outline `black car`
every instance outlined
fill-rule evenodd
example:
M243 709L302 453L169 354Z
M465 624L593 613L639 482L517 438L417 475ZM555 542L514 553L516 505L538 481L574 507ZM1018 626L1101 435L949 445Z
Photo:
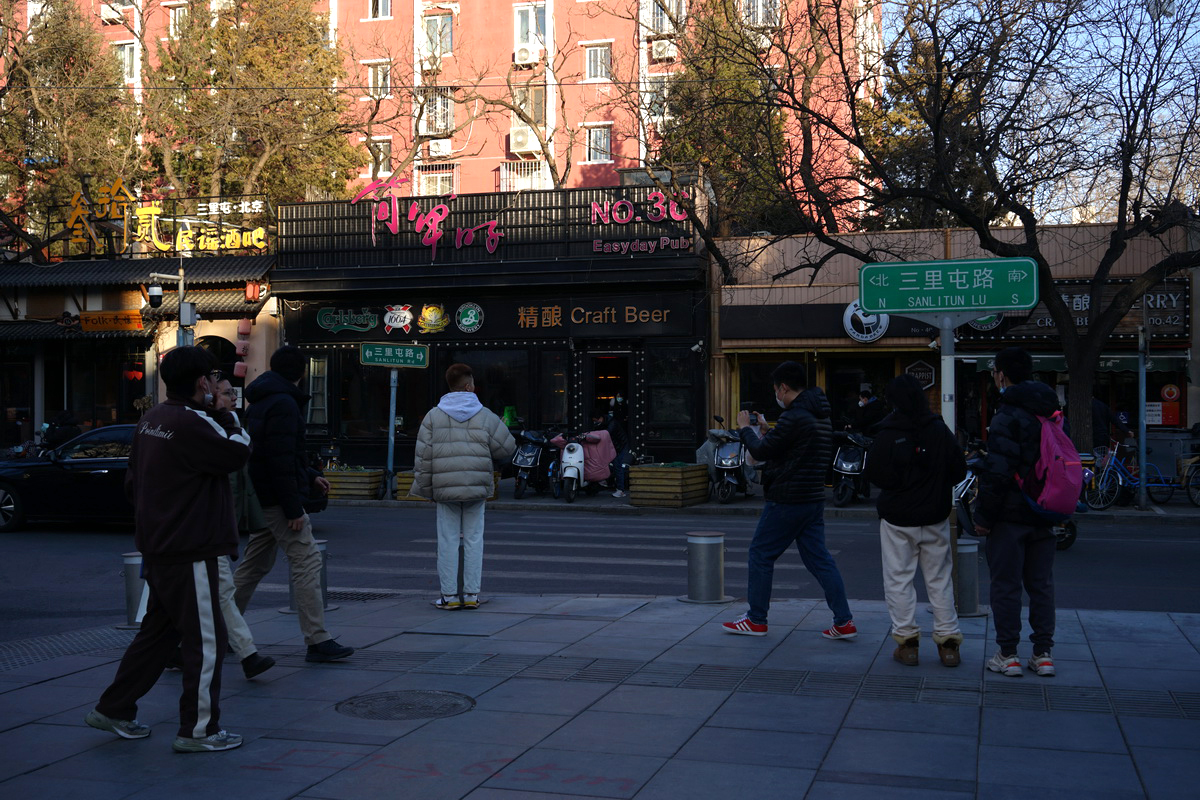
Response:
M28 520L64 520L81 519L90 522L133 522L133 509L125 494L124 485L135 425L112 425L91 430L37 457L0 461L0 532L16 531Z

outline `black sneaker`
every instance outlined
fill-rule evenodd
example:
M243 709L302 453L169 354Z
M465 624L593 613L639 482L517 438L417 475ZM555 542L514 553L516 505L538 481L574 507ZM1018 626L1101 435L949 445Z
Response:
M307 650L306 661L311 662L331 662L347 658L354 652L353 648L341 645L334 640L330 639L315 645L310 645Z
M241 660L244 675L246 679L251 679L271 668L276 663L272 657L264 656L256 652Z
M168 671L181 671L183 667L181 648L177 646L168 659L165 669Z

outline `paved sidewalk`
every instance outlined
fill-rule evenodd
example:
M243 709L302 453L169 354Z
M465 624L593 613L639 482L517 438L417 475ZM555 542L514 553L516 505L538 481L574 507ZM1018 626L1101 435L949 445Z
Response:
M212 754L173 754L180 675L168 672L144 701L138 717L154 729L148 740L126 741L83 725L82 719L111 678L129 633L107 629L0 645L0 792L10 798L346 798L513 800L596 797L658 799L759 798L1195 798L1200 779L1200 614L1060 611L1056 678L1006 678L986 672L988 619L965 619L964 665L943 668L927 639L917 668L895 664L883 603L852 602L860 634L856 641L827 641L818 634L832 619L823 603L809 599L775 603L768 637L728 636L715 623L737 616L744 607L685 604L672 597L578 596L494 596L478 611L439 612L426 597L394 596L364 602L345 602L329 613L330 627L359 652L343 664L307 665L294 618L264 608L248 615L257 640L279 665L249 682L232 657L225 663L222 723L247 739L239 750ZM457 702L467 710L433 719Z

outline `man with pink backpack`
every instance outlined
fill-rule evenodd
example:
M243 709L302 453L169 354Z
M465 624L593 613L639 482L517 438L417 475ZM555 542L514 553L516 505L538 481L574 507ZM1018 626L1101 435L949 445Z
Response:
M1053 566L1056 542L1051 526L1070 512L1059 507L1059 495L1069 495L1074 483L1074 496L1068 498L1071 511L1080 488L1078 456L1071 450L1073 462L1063 458L1060 406L1055 392L1046 384L1032 380L1032 357L1023 348L1013 347L1001 351L994 360L993 380L1001 395L998 409L988 429L988 454L976 470L981 484L975 518L977 535L987 538L985 548L991 577L990 600L998 652L985 664L989 670L1015 678L1024 674L1018 651L1021 630L1022 588L1029 595L1029 619L1033 649L1027 667L1043 678L1056 674L1051 654L1055 629Z

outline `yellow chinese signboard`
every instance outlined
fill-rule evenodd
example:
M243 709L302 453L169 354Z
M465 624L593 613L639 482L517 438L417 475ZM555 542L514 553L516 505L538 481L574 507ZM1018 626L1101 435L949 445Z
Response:
M113 254L128 252L131 247L139 247L152 255L168 253L187 254L240 250L263 251L267 249L266 227L257 224L268 210L263 199L209 200L190 198L163 200L143 200L133 195L119 177L112 184L95 187L90 193L76 192L67 208L65 223L70 232L70 244L91 252L113 250Z
M80 326L83 331L115 331L144 330L141 314L139 310L108 311L84 311L79 313Z

